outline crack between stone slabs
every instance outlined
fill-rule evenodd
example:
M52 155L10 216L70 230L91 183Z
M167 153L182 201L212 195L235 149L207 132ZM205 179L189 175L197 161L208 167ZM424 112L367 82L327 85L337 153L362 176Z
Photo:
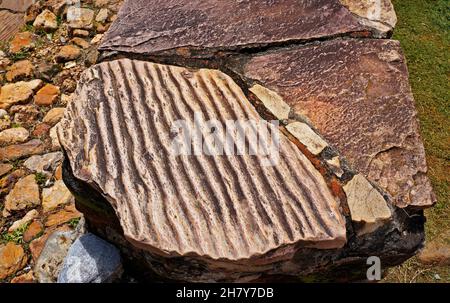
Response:
M264 43L244 44L228 48L222 47L208 48L206 53L202 54L202 50L201 46L187 45L160 51L153 53L148 53L138 54L131 51L123 50L111 50L111 48L121 48L126 45L113 45L101 46L97 49L101 52L99 62L108 60L108 54L113 56L118 53L122 53L134 56L157 57L183 57L176 52L183 49L195 54L194 56L190 55L190 57L184 59L192 59L215 60L218 54L222 54L222 56L247 55L258 54L273 50L277 50L327 41L339 39L390 39L392 35L392 32L388 32L384 35L377 35L379 34L376 30L369 28L364 31L354 31L319 37L314 37L303 39L292 39L283 41ZM371 33L376 36L367 35ZM146 42L143 42L135 45L139 45Z

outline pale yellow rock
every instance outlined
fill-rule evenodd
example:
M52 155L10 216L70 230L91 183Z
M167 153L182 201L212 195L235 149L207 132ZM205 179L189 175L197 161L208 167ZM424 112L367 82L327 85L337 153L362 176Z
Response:
M8 195L5 200L5 209L7 212L26 209L28 207L32 206L36 206L40 204L39 189L38 185L35 180L35 175L28 175L17 182L11 191Z
M43 119L43 122L53 126L54 125L59 122L63 115L65 110L65 108L52 108L45 116Z
M21 143L26 141L29 137L29 131L22 127L17 127L19 128L11 128L0 132L0 144L6 144Z
M57 22L57 18L55 14L46 8L44 11L37 16L33 24L34 27L38 29L53 30L57 29L58 25Z
M382 24L387 24L391 27L394 28L397 22L397 19L394 8L390 0L340 0L341 4L348 8L351 12L357 15L370 21L378 22Z
M336 176L340 177L342 176L344 172L341 167L340 161L338 156L336 156L331 159L326 161L331 168L335 174Z
M307 124L300 122L293 122L286 126L287 130L303 144L312 154L316 155L320 153L324 148L328 146L327 142L325 141L312 130Z
M42 194L42 200L43 212L47 212L54 209L60 205L67 204L73 202L74 198L70 191L67 188L62 180L58 180L51 188L44 188Z
M361 223L364 225L356 232L360 235L370 233L374 231L379 227L383 225L385 221L391 219L391 211L382 195L373 187L363 175L359 174L353 177L343 188L347 197L347 201L350 211L352 221Z
M39 216L39 212L36 210L34 209L28 212L27 212L25 216L19 220L15 221L8 230L8 232L12 232L31 221Z
M51 150L57 150L60 148L60 144L57 133L57 125L59 124L57 124L52 128L50 129L49 134L51 141Z
M290 108L288 104L284 102L281 96L280 96L275 92L268 89L258 84L257 84L250 88L250 91L256 95L263 103L264 105L277 119L282 120L288 119Z
M0 94L0 109L7 109L11 106L17 103L23 103L29 100L33 96L33 91L30 87L29 83L21 81L20 82L9 84L4 85L1 89Z
M94 15L94 11L90 9L85 8L81 8L74 6L72 6L68 8L67 15L67 19L69 27L73 29L92 29L93 25Z
M43 83L44 82L40 79L36 79L26 82L26 86L27 84L28 86L31 90L35 91L40 88L42 87Z

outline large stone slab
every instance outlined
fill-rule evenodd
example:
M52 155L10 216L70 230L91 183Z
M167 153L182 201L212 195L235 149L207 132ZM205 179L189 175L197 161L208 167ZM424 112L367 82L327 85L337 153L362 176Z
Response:
M396 22L395 13L389 0L375 1L356 1L346 0L341 2L337 0L282 0L278 1L264 0L239 1L233 0L213 1L196 0L192 1L184 0L147 1L127 0L123 5L117 19L105 36L99 49L144 54L175 54L188 57L207 56L223 51L232 51L245 48L264 47L268 45L277 45L320 38L347 35L384 37L388 36Z
M422 215L393 208L385 194L361 175L349 170L345 161L305 120L289 118L278 128L264 120L253 95L243 83L239 86L226 74L212 69L191 69L128 59L122 59L97 64L83 74L74 98L56 129L66 157L63 167L63 179L76 198L76 206L84 215L91 231L117 245L134 269L145 272L152 278L189 281L253 281L276 275L292 278L320 272L338 272L346 267L366 271L366 258L371 255L380 256L386 266L398 264L416 252L423 244L423 224ZM179 135L193 130L195 113L201 113L206 120L217 119L214 129L199 129L208 146L215 146L209 139L227 121L259 121L279 136L278 157L272 157L276 154L204 154L211 149L199 150L195 144L190 155L174 152L174 142L180 143ZM274 100L262 104L272 104L283 97L267 89L260 88L254 93ZM255 147L256 137L246 141ZM238 136L231 135L232 143L238 142ZM185 121L190 127L179 129Z
M330 41L260 53L237 61L228 65L247 82L255 81L276 92L291 109L291 116L301 115L307 117L323 136L345 156L353 168L362 173L390 194L394 204L400 207L412 206L417 207L428 207L434 204L435 198L429 181L426 175L427 170L424 148L420 137L413 98L408 81L408 73L403 54L398 41L363 39L336 39Z
M337 248L345 244L345 223L337 200L328 188L324 178L294 144L280 135L279 156L274 165L269 165L266 158L260 154L228 155L209 155L195 149L193 155L178 154L173 152L173 141L179 131L174 123L181 119L187 123L194 123L194 116L200 114L208 119L216 119L225 126L226 121L259 121L278 134L277 128L261 119L239 87L226 75L218 71L205 69L193 71L183 68L124 59L100 64L85 73L80 83L76 102L71 103L58 128L59 138L71 164L74 176L100 190L115 210L127 239L137 246L163 256L192 256L201 259L246 262L272 263L269 252L278 251L280 259L289 259L285 252L287 247L295 251L294 246L302 244L310 247ZM204 138L208 138L208 130L201 129ZM233 144L237 144L238 137L232 137Z

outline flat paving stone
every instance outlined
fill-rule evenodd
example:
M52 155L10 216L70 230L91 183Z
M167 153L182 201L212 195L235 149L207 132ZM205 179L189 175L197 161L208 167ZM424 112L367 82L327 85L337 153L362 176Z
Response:
M329 143L336 147L349 162L355 170L363 173L392 196L394 204L400 207L412 206L429 207L436 202L429 180L426 175L427 170L424 148L420 137L414 102L408 80L408 73L403 54L398 41L367 39L337 39L329 41L258 54L231 64L232 68L243 77L249 80L256 81L278 93L294 112L307 117Z
M291 42L344 35L375 36L386 37L392 28L386 25L386 20L371 14L369 21L367 11L373 7L361 7L353 5L353 1L347 1L343 4L336 0L317 0L313 1L283 0L278 1L266 0L237 1L231 0L216 1L208 0L174 0L158 1L126 0L123 5L116 20L106 34L101 46L101 50L119 51L143 54L176 54L186 56L205 56L218 51L260 47L273 44L283 44ZM391 5L379 6L380 16L395 15ZM353 9L358 8L357 15L346 7ZM380 25L382 29L374 27L374 23Z

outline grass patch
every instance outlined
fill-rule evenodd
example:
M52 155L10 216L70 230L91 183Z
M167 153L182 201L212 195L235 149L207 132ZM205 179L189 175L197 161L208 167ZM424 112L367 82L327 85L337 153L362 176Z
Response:
M10 54L10 59L15 62L21 60L25 59L30 57L30 53L29 50L22 50L18 52Z
M35 180L38 185L43 186L45 183L47 179L47 178L43 173L37 172L35 175Z
M75 218L71 219L69 222L68 220L68 224L71 228L75 229L79 223L80 219L81 218Z
M8 232L3 233L1 236L1 240L6 243L9 242L13 242L17 244L21 244L24 242L23 239L23 235L27 229L30 223L29 221L28 223L24 224L17 229L10 233Z
M446 238L450 229L450 168L450 84L449 80L450 70L450 2L446 0L427 1L423 0L412 0L408 1L392 0L398 17L398 21L393 38L400 41L407 59L410 76L410 81L416 104L422 137L425 147L430 178L438 201L436 206L425 211L427 219L426 228L427 241L440 241ZM387 281L410 282L441 282L450 280L450 269L439 267L426 267L418 263L415 257L403 265L392 270ZM437 273L443 280L438 280L434 278Z

